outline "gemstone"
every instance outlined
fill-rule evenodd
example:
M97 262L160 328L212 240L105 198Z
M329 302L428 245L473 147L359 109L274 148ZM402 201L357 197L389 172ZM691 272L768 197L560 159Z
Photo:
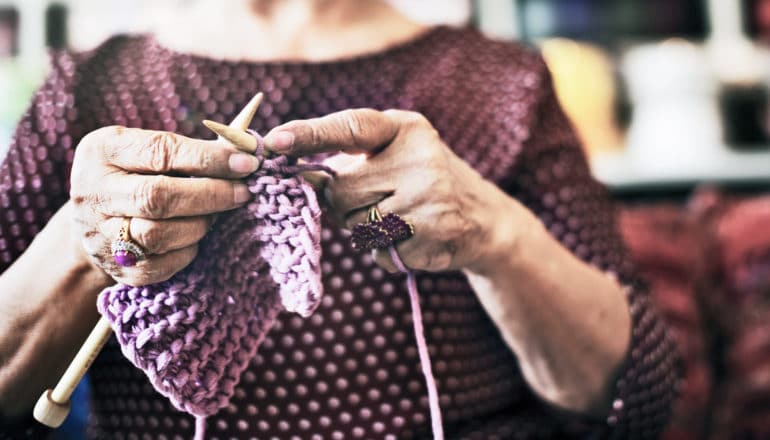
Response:
M123 267L129 267L133 266L137 263L137 259L135 255L129 251L123 250L119 250L113 254L114 260L117 264Z
M377 222L369 222L355 225L352 232L352 241L354 249L361 251L379 248L385 248L391 245L392 241L387 232L383 230Z
M384 229L390 237L393 243L399 242L408 239L414 235L414 231L412 225L404 220L398 215L393 213L389 213L383 217L380 223L382 229Z

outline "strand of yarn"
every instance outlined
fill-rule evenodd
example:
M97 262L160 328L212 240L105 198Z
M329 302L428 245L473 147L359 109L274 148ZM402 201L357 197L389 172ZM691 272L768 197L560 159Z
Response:
M194 440L205 440L206 424L207 416L195 416L195 427Z
M433 375L429 353L424 333L422 316L415 274L405 266L394 246L390 245L389 249L390 257L398 269L407 276L407 285L409 293L413 319L413 326L422 370L428 392L429 403L434 440L443 440L444 438L441 411L435 379Z

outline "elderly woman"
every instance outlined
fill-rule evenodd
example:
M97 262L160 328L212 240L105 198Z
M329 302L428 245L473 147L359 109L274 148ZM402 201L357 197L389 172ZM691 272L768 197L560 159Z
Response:
M344 230L365 220L369 207L398 214L414 224L415 235L396 247L406 266L418 271L427 334L448 438L654 438L665 423L676 384L674 349L645 293L637 284L613 223L613 212L605 190L591 178L579 145L555 98L546 66L535 52L516 44L489 41L471 29L425 28L375 0L243 1L228 3L225 13L208 13L211 3L195 2L171 34L113 38L91 53L55 55L53 71L20 124L0 174L0 415L11 438L35 431L27 415L41 391L55 382L98 317L94 304L99 291L117 281L137 286L166 280L189 264L216 216L244 205L251 196L241 179L258 169L257 159L213 138L200 123L203 118L228 120L260 89L267 96L252 126L266 133L264 144L277 153L323 161L338 173L318 193L326 207L322 245L326 299L310 320L285 313L243 375L230 406L208 419L208 433L215 438L422 438L430 435L428 400L414 346L406 288L387 252L355 253ZM176 411L121 354L111 341L94 364L90 435L94 438L189 438L194 424L190 416ZM132 238L147 254L145 259L125 268L114 263L109 248L127 218Z

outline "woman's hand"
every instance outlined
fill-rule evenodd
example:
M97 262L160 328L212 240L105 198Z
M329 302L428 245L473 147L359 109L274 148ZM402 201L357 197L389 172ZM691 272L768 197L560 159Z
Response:
M71 199L74 206L74 232L91 261L118 281L131 285L144 285L164 281L189 264L197 254L197 244L211 226L215 213L232 209L245 203L250 195L245 184L234 181L253 172L259 166L256 157L240 152L219 142L195 140L171 133L113 126L99 129L85 136L76 150L71 177ZM131 218L130 237L146 251L147 257L132 267L121 267L114 263L109 246L118 235L124 217Z
M517 203L480 175L452 152L426 118L419 113L397 110L379 111L367 109L341 111L318 119L290 122L274 129L265 138L266 147L276 152L299 156L342 150L324 162L337 172L337 176L327 181L323 193L333 215L348 229L366 220L368 208L376 205L382 214L394 212L414 225L415 236L397 245L400 256L409 268L430 271L461 269L482 270L493 258L495 249L504 249L509 255L516 242L516 231L502 228L501 218L520 215L522 222L532 220L525 209L510 209ZM375 260L389 271L397 271L387 251L374 251Z
M396 246L407 267L432 271L462 269L478 298L517 357L522 373L531 387L545 400L566 409L588 413L602 414L607 409L613 380L629 346L630 315L623 291L616 282L579 259L552 237L532 212L474 171L446 146L428 121L417 113L401 111L348 110L317 119L290 122L274 129L265 137L265 146L275 151L298 156L341 150L344 154L334 155L326 161L339 175L326 183L324 194L334 214L349 228L365 220L368 207L375 204L383 214L393 211L414 224L415 236ZM376 251L375 257L380 265L395 271L388 252Z

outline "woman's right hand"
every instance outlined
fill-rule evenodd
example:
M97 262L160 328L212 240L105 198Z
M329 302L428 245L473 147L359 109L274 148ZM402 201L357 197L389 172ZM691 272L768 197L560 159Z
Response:
M144 285L164 281L191 263L197 252L197 244L213 223L213 214L241 206L251 197L246 185L238 180L258 169L258 161L255 156L240 152L223 142L198 140L167 132L112 126L95 130L84 137L77 148L72 169L70 195L73 206L76 240L94 264L119 282L131 285ZM126 217L131 218L130 237L146 251L146 258L131 267L120 267L113 260L109 246L118 236L122 221Z

